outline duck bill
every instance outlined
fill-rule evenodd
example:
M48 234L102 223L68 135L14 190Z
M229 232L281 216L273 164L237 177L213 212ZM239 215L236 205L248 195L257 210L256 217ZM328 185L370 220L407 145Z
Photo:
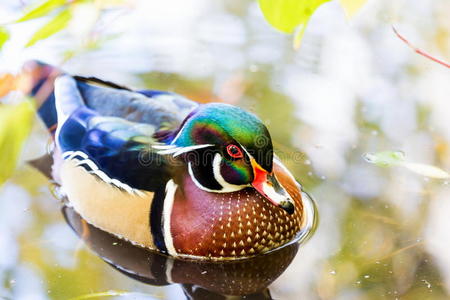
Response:
M253 167L254 173L254 179L252 185L259 193L267 199L274 205L283 209L289 214L294 214L294 205L292 199L276 178L273 172L270 174L261 167L252 159L251 163Z

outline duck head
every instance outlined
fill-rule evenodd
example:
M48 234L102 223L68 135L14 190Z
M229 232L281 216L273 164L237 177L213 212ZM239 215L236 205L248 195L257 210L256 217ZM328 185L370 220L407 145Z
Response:
M225 104L212 103L200 106L189 114L179 127L166 141L169 145L157 146L159 153L182 158L187 164L189 174L197 187L205 191L219 193L235 192L247 188L253 188L274 205L283 209L291 215L294 211L294 203L290 195L276 177L272 169L274 156L271 138L266 126L254 115L234 106Z

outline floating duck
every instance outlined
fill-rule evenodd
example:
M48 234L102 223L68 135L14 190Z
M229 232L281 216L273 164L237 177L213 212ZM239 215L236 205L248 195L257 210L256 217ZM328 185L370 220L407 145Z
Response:
M261 120L254 115L238 107L221 103L199 104L175 93L149 90L137 91L98 79L69 75L51 66L34 61L24 65L32 86L29 92L37 100L38 112L54 139L52 175L70 204L83 219L94 226L141 247L152 249L171 256L218 260L246 258L274 250L299 239L314 223L314 206L293 176L274 153L270 134Z

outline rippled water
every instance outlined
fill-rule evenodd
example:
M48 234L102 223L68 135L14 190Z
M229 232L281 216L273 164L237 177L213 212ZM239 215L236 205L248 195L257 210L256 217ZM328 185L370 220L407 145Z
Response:
M289 37L276 32L266 25L254 1L181 1L171 1L137 1L134 7L109 11L102 20L102 34L115 35L98 49L81 53L62 66L71 73L96 76L138 88L151 88L175 91L198 101L222 101L241 106L258 114L271 131L276 152L316 201L321 222L311 239L299 247L292 245L265 257L229 265L179 262L138 249L104 234L84 223L69 209L61 210L62 205L51 193L51 182L24 162L45 153L48 137L37 120L22 157L22 162L14 176L0 189L0 299L66 299L110 291L132 293L125 296L134 299L210 299L221 294L251 293L254 299L443 299L450 297L450 230L450 188L447 180L422 176L402 166L379 166L366 161L363 154L399 150L409 162L431 165L450 171L450 74L447 69L417 55L396 38L390 27L393 22L414 44L450 61L449 22L450 5L447 0L409 1L370 1L356 17L347 22L337 2L328 3L320 8L309 24L300 51L293 51ZM23 51L22 46L40 21L15 26L11 43L6 44L0 55L0 71L17 70L26 59L36 58L55 64L61 63L65 50L78 48L82 44L83 24L89 26L87 16L66 32ZM0 3L0 17L18 13L20 6L15 0Z

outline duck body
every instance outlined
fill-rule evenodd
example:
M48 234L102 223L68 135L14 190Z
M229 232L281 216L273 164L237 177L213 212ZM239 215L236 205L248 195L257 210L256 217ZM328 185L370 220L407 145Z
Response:
M140 246L174 256L208 259L239 259L271 251L295 240L311 222L311 207L305 207L300 186L289 171L273 153L270 137L266 128L256 117L234 106L219 103L199 104L174 93L155 91L134 91L99 80L66 75L47 65L35 63L35 74L32 92L40 106L39 113L55 139L53 175L66 195L71 206L89 223L103 230ZM39 87L50 81L54 87L49 94L43 96L38 93Z

